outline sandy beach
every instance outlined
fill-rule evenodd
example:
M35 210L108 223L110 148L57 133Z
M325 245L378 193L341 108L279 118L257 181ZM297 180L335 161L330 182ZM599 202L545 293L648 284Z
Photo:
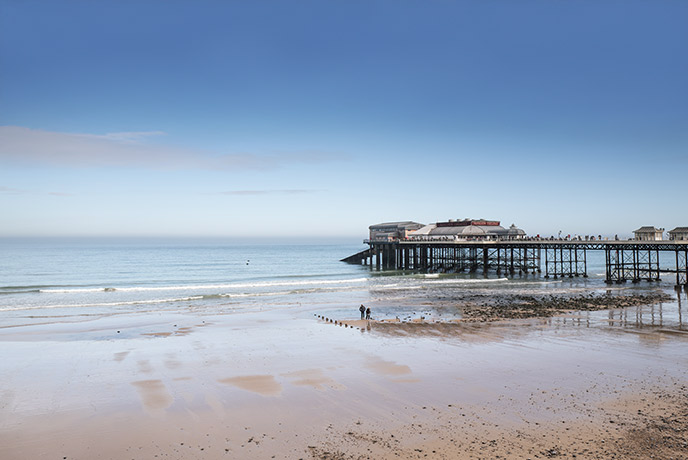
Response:
M0 329L3 355L0 383L0 459L282 458L358 459L363 458L684 458L688 449L688 337L677 302L649 306L559 314L551 317L463 323L426 321L359 321L354 307L350 317L331 319L318 307L218 315L196 314L121 315L80 322L49 322Z

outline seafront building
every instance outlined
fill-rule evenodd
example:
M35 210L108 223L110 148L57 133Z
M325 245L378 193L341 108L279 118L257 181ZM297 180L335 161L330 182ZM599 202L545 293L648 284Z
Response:
M455 240L507 240L522 239L526 237L526 232L512 224L508 229L501 226L499 221L483 219L469 219L455 220L451 219L447 221L424 225L413 221L387 222L369 226L369 241L421 240L436 240L440 241Z
M369 226L369 239L372 241L391 241L399 239L406 239L410 233L423 227L423 224L411 221L403 221L399 222L387 222Z
M526 235L525 231L517 227L513 224L507 229L501 226L499 221L488 220L484 219L465 219L461 220L453 220L427 225L420 229L409 233L409 239L414 240L466 240L523 239Z
M663 236L664 228L657 228L653 226L643 226L633 232L635 237L634 239L638 241L663 241Z
M668 232L670 241L688 240L688 227L676 227L675 229L671 230Z

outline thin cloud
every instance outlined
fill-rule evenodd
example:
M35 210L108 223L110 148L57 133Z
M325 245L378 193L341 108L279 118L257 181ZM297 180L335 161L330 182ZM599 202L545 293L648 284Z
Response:
M41 195L45 194L55 196L60 196L64 197L71 196L75 195L71 193L61 192L41 192L33 190L23 190L4 186L0 186L0 193L19 195L22 194L37 195Z
M17 189L9 187L4 186L0 186L0 193L13 194L19 194L24 193L24 191Z
M113 167L140 168L156 170L179 170L190 169L235 171L254 170L268 170L296 164L314 164L333 161L342 157L322 152L304 152L262 155L251 153L215 154L205 151L178 148L147 142L151 138L165 135L161 131L110 133L101 135L44 131L14 126L0 126L0 161L31 166L48 166L85 168L92 167Z
M49 192L48 194L53 196L66 197L70 197L75 195L71 193L59 192Z
M133 143L140 142L144 140L148 137L158 136L162 136L166 134L165 132L161 131L149 131L145 132L128 132L112 133L108 133L104 135L84 135L99 139L106 139L118 142Z
M308 194L312 194L321 192L321 190L292 189L284 189L282 190L238 190L218 192L218 194L223 195L245 196L268 195L289 195Z

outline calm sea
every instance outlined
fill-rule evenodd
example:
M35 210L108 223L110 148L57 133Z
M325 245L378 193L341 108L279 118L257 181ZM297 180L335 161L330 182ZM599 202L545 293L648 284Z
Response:
M412 316L421 314L423 309L437 309L449 316L461 316L454 305L462 299L474 295L498 295L502 293L546 294L551 293L582 293L592 289L606 289L602 255L590 252L588 256L589 279L547 280L538 275L518 276L509 279L492 274L486 277L481 274L434 275L392 272L371 272L367 267L345 264L338 260L366 248L360 244L287 245L214 243L208 242L92 241L86 242L1 240L0 248L0 327L51 321L71 321L111 315L153 312L172 312L229 313L281 309L332 311L341 318L356 316L358 304L371 305L378 317Z

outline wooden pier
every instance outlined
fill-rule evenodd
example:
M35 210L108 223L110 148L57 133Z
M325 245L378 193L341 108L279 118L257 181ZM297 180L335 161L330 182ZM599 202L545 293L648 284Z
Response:
M587 251L605 251L605 282L610 283L659 281L662 273L675 273L676 287L688 290L688 241L639 241L633 240L611 241L591 241L530 239L518 240L412 240L398 239L389 241L365 240L369 248L343 260L350 263L364 264L379 270L405 270L429 273L490 272L507 275L535 273L544 273L544 278L587 277ZM660 267L660 253L670 253L673 267Z

